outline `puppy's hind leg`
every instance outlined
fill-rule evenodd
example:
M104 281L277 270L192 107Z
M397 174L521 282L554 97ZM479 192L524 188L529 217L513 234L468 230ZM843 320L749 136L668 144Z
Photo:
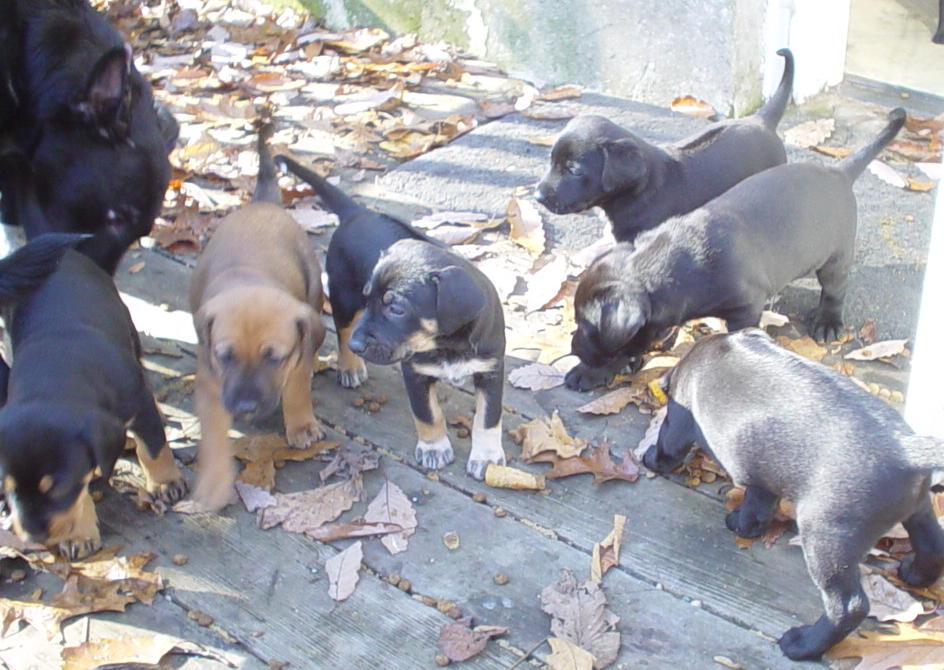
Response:
M313 372L312 357L303 355L297 366L288 375L287 380L282 396L283 415L287 440L290 446L299 449L305 449L313 442L320 440L324 437L324 430L314 415L311 394L311 380Z
M800 530L803 541L803 549L809 573L815 584L821 591L825 612L815 624L791 628L779 639L779 645L784 654L793 660L811 660L816 659L856 628L869 612L869 601L861 585L858 565L868 547L862 538L843 532L836 526L809 528L803 523L801 511Z
M669 473L682 464L693 447L693 443L697 436L697 431L693 417L689 411L670 398L667 407L666 415L660 428L657 443L648 449L643 458L643 465L653 472Z
M746 538L758 537L764 533L774 516L779 498L774 494L762 488L755 486L748 486L745 491L744 498L740 506L727 515L726 520L727 527L741 537Z
M928 496L924 494L920 509L902 522L908 533L914 552L903 560L899 569L899 577L911 586L920 587L928 586L936 581L944 569L944 534L933 511Z
M500 360L493 372L476 374L473 378L476 391L476 405L472 431L472 444L465 472L476 479L483 480L488 464L504 465L506 461L502 443L501 421L502 417L502 397L504 378L504 363Z
M436 396L436 378L417 373L409 363L405 362L401 366L418 436L418 440L415 450L415 457L418 463L424 467L435 470L442 468L454 461L454 453L446 431L445 420Z
M130 428L135 436L136 454L145 476L145 487L150 497L168 504L172 504L183 498L187 491L187 482L177 465L166 439L161 415L150 393L146 392L148 397L142 402L143 406L132 422Z
M813 337L819 341L835 341L842 333L843 327L842 310L847 286L850 263L844 258L833 259L829 261L815 273L821 285L820 303L811 314L812 328Z

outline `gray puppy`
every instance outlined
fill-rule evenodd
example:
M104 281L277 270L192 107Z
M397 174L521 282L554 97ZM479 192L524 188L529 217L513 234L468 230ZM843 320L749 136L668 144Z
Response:
M819 339L835 339L842 331L842 309L856 236L856 202L852 189L853 181L900 129L905 120L905 110L898 108L889 113L890 121L875 140L833 166L816 163L798 163L776 166L747 179L692 213L668 221L638 237L634 245L623 242L597 260L587 270L575 293L576 330L571 349L581 360L565 377L568 387L582 391L607 382L615 372L640 355L663 329L697 317L712 316L727 319L729 331L757 325L765 303L791 281L815 271L822 288L820 301L812 316L812 332Z
M653 227L671 217L687 213L721 194L745 178L786 161L784 146L775 131L791 95L794 70L793 55L787 48L776 52L785 59L783 76L777 91L755 114L741 119L720 121L679 143L660 147L652 144L600 116L588 115L577 117L568 123L552 148L550 167L537 188L537 200L556 215L579 212L595 206L602 207L611 224L616 241L631 241L642 231Z
M791 628L779 640L782 651L793 660L817 658L852 631L869 612L869 601L861 586L858 565L869 548L896 522L903 522L915 551L902 562L898 575L908 584L919 587L933 584L944 569L944 536L933 511L929 494L931 470L944 467L944 441L915 435L895 410L836 372L777 346L762 330L750 329L731 334L710 336L699 341L667 377L668 410L655 445L647 451L642 462L656 472L670 472L684 461L694 442L710 450L736 483L747 487L743 503L726 517L727 527L742 537L757 537L765 531L781 497L794 502L808 571L821 593L826 613L814 624Z

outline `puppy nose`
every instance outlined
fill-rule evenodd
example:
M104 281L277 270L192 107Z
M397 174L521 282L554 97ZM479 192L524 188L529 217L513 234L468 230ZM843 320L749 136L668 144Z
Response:
M367 348L367 339L362 332L355 330L352 334L348 342L348 346L351 351L356 354L362 354Z
M546 205L547 194L543 181L537 185L534 191L534 198L539 204Z
M236 414L240 415L247 414L253 414L257 412L259 408L259 402L253 399L241 399L236 404L234 408Z

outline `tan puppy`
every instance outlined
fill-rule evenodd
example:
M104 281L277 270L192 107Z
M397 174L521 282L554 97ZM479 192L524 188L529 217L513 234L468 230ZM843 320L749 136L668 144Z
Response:
M193 497L201 508L216 511L232 499L235 473L228 437L233 415L259 419L273 413L281 398L287 440L292 447L303 448L323 437L323 431L312 410L311 388L314 355L326 335L320 315L323 297L320 266L303 230L280 206L270 201L280 198L271 162L260 134L260 174L253 203L225 217L197 262L190 284L190 304L199 341L195 397L196 412L200 420L202 436L198 450L199 470Z

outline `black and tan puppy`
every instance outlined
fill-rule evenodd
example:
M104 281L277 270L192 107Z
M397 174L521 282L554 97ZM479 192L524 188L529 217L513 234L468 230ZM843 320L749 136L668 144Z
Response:
M275 157L276 162L313 187L326 206L339 217L339 226L333 233L326 256L326 270L328 277L328 293L338 340L338 381L343 387L354 388L366 381L368 373L363 360L351 351L347 342L365 304L363 290L382 252L401 239L427 240L425 236L408 225L392 217L367 209L313 171L285 156Z
M137 437L137 454L145 475L148 493L169 504L182 497L187 487L166 442L162 419L139 362L140 346L132 320L109 276L84 255L67 250L57 270L43 284L15 307L10 327L14 356L6 404L0 412L0 469L6 498L11 507L14 529L23 539L57 546L64 555L74 559L91 553L101 545L96 512L88 487L93 478L108 478L125 445L126 427Z
M377 263L364 290L366 306L347 343L353 352L376 364L400 363L418 434L415 457L426 468L439 469L455 459L435 390L438 379L460 380L471 375L476 391L476 405L472 433L472 445L466 468L469 475L481 480L489 463L504 464L501 429L505 339L503 313L498 295L488 278L469 262L441 247L422 240L400 240L389 247Z
M12 140L26 156L31 179L45 217L41 220L24 214L17 195L1 182L3 223L22 226L28 239L46 232L85 232L94 234L78 247L112 275L127 247L137 238L148 233L161 206L171 170L167 156L177 136L177 124L166 110L157 110L149 86L132 63L131 51L111 25L84 0L6 0L1 18L8 22L0 32L5 39L0 62L0 134Z
M725 120L712 124L696 135L673 145L656 146L600 116L590 115L576 117L569 122L555 142L551 154L551 165L537 187L536 199L556 215L580 212L598 205L607 214L615 240L630 242L640 233L668 219L695 210L749 176L785 162L785 150L776 132L776 127L790 98L794 71L793 55L787 48L778 52L785 60L783 76L777 91L754 115L735 120Z
M325 330L321 318L323 296L320 265L304 231L283 208L272 161L265 146L265 132L259 134L260 171L253 203L228 215L218 226L195 266L190 285L190 303L199 340L195 403L202 430L198 453L200 466L193 498L202 509L217 510L232 500L235 473L228 435L234 415L251 419L266 417L275 411L281 399L287 442L295 448L305 448L322 437L324 432L313 413L311 383L315 353L323 341Z
M780 165L748 178L698 210L668 221L636 238L635 244L621 243L590 265L575 293L576 330L571 349L582 361L567 373L566 382L571 389L584 390L606 383L614 373L644 352L655 337L665 329L694 318L712 316L726 319L729 331L757 325L765 303L791 281L815 271L822 288L819 304L812 313L812 332L819 339L835 339L842 330L842 310L856 234L856 202L852 189L853 181L904 125L905 111L899 108L889 113L889 123L875 140L832 167L814 163Z
M643 463L654 471L669 472L682 463L695 441L714 455L736 483L747 487L742 505L726 517L727 526L742 537L757 537L765 531L781 497L794 502L809 575L821 591L826 613L814 624L789 629L780 640L780 648L793 660L817 658L853 630L869 612L869 601L861 586L858 565L870 547L896 522L902 521L916 552L902 562L898 575L911 586L926 586L935 582L944 568L944 536L932 508L929 493L931 470L944 467L944 440L916 436L895 410L838 373L777 346L763 331L753 329L701 339L670 374L668 381L669 408L655 445L647 451Z

